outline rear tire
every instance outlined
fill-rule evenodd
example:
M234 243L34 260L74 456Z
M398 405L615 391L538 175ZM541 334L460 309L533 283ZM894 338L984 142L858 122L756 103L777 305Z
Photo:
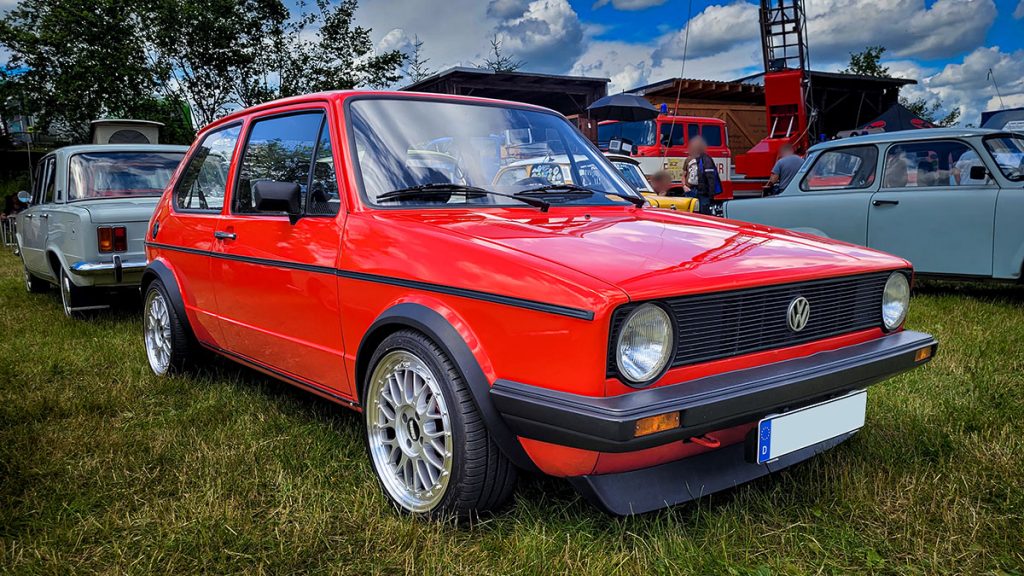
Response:
M515 487L517 471L491 438L467 386L454 364L439 346L421 333L411 330L402 330L387 337L378 347L370 360L364 398L364 416L367 432L367 446L371 463L384 492L395 507L402 512L433 517L452 516L464 520L499 507L509 499Z
M143 318L144 343L148 362L153 372L159 376L180 373L196 358L190 335L184 325L185 319L179 317L172 304L166 289L160 280L154 280L148 285L144 301Z
M58 282L58 287L60 292L63 311L68 318L74 318L81 313L81 308L87 307L91 307L90 294L88 289L79 287L72 281L68 273L62 266L59 271Z

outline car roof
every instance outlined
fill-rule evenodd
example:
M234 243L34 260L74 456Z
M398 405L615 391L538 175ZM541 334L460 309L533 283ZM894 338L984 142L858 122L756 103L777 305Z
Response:
M808 151L815 151L857 144L875 144L914 140L914 141L938 139L979 137L1003 133L1007 133L999 130L975 128L927 128L878 133L833 140L817 144L811 147Z
M62 147L52 152L52 154L64 156L69 156L80 153L99 152L177 152L185 153L189 147L181 145L141 144L88 144L86 145L75 145Z
M520 102L458 95L404 91L364 90L336 90L319 92L282 98L235 111L201 128L200 133L204 133L215 127L236 121L250 114L280 107L319 101L327 101L334 102L351 98L365 96L414 100L430 100L473 103L482 103L542 111L562 116L559 113L548 108Z

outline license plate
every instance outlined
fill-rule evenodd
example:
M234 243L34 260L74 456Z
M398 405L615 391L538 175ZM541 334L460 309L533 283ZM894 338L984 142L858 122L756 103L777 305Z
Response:
M866 391L860 390L838 398L782 414L763 418L758 424L757 463L769 462L787 454L859 429L864 426L867 396Z

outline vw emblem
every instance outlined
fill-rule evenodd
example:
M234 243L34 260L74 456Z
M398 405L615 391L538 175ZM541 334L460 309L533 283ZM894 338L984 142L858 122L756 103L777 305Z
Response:
M788 327L794 332L800 332L805 328L809 320L810 312L810 305L808 300L802 296L798 296L792 300L788 307L787 316Z

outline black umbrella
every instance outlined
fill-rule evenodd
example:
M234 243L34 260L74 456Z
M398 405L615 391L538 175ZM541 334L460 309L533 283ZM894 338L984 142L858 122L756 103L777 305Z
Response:
M590 113L590 117L595 120L641 121L655 119L659 114L659 110L643 97L630 94L621 93L604 97L596 101L587 108Z

